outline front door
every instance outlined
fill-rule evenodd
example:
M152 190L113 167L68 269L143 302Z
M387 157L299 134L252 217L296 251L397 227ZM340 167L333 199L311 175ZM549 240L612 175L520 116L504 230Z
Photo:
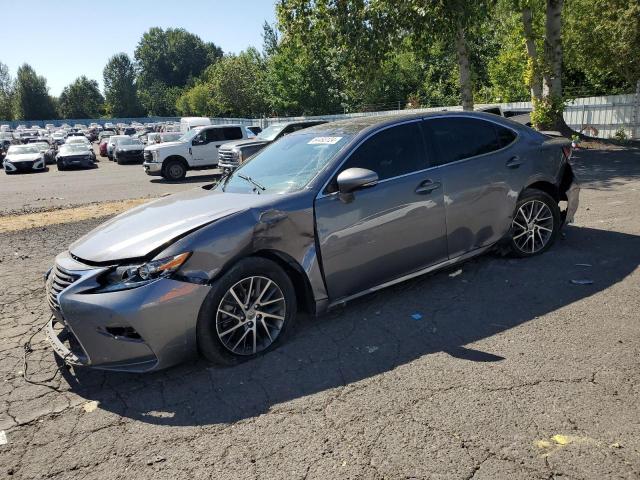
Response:
M413 121L390 127L375 134L359 146L336 172L327 189L315 201L316 224L321 258L329 295L333 302L447 259L446 231L442 182L437 168L429 171L419 121ZM351 202L345 202L336 192L335 179L340 172L355 167L371 169L378 174L379 182L376 186L356 191Z

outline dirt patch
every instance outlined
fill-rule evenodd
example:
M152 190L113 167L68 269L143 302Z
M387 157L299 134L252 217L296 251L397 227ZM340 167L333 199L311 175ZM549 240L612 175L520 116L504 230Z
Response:
M93 218L97 218L111 216L152 200L148 198L140 198L128 200L108 202L100 204L93 204L85 206L69 208L65 208L51 211L19 215L12 215L0 217L0 233L23 230L40 227L48 225L72 223Z

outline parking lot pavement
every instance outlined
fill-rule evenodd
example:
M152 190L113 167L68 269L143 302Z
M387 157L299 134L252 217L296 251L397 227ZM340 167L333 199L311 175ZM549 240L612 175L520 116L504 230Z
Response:
M219 176L219 171L214 169L188 172L185 181L177 183L166 182L162 177L147 176L140 164L119 165L97 155L99 160L97 168L88 170L67 170L59 172L55 165L49 165L46 172L15 175L6 175L0 169L0 190L2 197L0 204L0 215L45 210L58 207L82 205L90 203L160 196L167 193L172 193L210 183Z
M1 478L151 478L155 479L242 478L472 478L477 479L638 478L640 470L640 213L640 151L609 150L578 153L578 171L587 182L575 224L545 255L520 261L489 254L442 273L416 279L363 298L318 319L302 318L289 343L259 359L233 368L219 368L197 361L151 375L112 374L88 370L65 371L46 387L27 384L22 378L22 343L48 318L41 277L58 251L99 222L95 220L1 234L0 269L0 369L5 380L0 385L0 429L6 433L6 444L0 446ZM55 372L53 356L38 333L28 364L28 373L43 380ZM575 285L570 280L592 280L591 284Z

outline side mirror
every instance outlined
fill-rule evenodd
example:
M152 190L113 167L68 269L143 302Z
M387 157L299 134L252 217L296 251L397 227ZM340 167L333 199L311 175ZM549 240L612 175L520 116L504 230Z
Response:
M341 194L349 194L359 189L375 186L378 182L378 174L375 172L367 169L359 168L350 168L340 173L337 178L338 190Z
M202 145L206 142L200 137L195 137L192 141L192 145L194 146L198 145Z

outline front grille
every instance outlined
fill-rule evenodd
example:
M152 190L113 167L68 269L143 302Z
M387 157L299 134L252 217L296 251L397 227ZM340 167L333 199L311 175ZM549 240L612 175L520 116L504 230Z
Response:
M59 293L80 278L79 275L73 274L56 265L51 271L47 280L47 296L50 307L60 312L60 306L57 298Z
M124 156L137 156L135 157L142 155L142 150L125 150L118 153Z
M238 165L239 163L235 156L233 151L229 151L219 150L218 155L219 159L219 163L223 163L229 165Z
M33 166L34 162L32 161L12 161L14 162L10 162L18 169L31 169Z
M144 160L148 162L151 162L153 157L151 152L149 151L144 151Z

